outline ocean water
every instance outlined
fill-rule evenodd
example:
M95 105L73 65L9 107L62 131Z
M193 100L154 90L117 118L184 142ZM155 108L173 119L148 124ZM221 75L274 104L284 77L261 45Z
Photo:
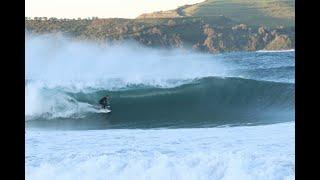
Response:
M295 179L294 144L294 107L295 85L294 80L295 72L294 51L280 51L238 52L213 55L177 50L166 50L150 49L131 43L104 48L88 43L71 42L67 39L48 36L30 37L26 41L26 81L25 85L26 101L26 179L33 179L237 179ZM99 99L106 94L110 95L112 112L107 114L99 113L96 108Z
M242 179L247 180L272 179L276 180L289 179L294 179L295 166L294 157L294 122L260 126L182 129L159 129L155 130L125 129L79 131L28 131L26 137L26 179L125 179L147 180L152 179L181 179L185 180L192 179L221 179L225 180Z

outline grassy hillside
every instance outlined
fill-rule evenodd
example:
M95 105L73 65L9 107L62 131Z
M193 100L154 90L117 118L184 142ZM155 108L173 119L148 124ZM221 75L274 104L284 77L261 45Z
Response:
M144 18L149 18L176 17L197 16L197 17L222 15L232 19L237 22L246 24L250 25L265 26L294 26L294 19L295 15L294 11L295 1L293 0L206 0L204 2L192 5L188 5L180 7L174 10L166 11L155 12L155 13L144 14L138 17L139 19Z
M127 41L135 41L146 46L152 47L192 49L210 53L226 52L231 51L252 51L264 49L276 50L285 49L290 49L294 48L294 27L282 27L270 28L266 27L250 26L243 24L234 24L234 22L223 16L207 16L205 17L196 17L145 19L120 19L116 18L110 19L85 19L81 20L69 19L46 19L26 20L25 24L27 35L47 34L61 33L75 40L86 40L93 41L104 44L110 44Z

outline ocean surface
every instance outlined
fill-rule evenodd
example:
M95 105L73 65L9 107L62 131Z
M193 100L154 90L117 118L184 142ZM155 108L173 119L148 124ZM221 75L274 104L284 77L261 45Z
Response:
M25 84L26 102L25 118L26 126L26 179L33 179L207 179L246 179L295 179L294 147L295 61L294 51L280 51L238 52L213 55L176 50L172 51L148 49L132 45L110 47L105 49L89 44L70 42L64 39L41 38L30 38L26 42L26 80ZM100 98L107 94L111 97L111 114L99 113L96 107Z

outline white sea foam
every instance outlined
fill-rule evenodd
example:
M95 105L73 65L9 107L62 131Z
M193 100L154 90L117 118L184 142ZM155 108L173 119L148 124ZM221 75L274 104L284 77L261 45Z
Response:
M69 96L63 92L56 90L49 90L36 83L30 86L30 85L25 87L25 110L26 120L37 117L42 116L46 116L46 118L69 117L77 118L82 117L83 113L90 112L96 112L97 110L91 105L87 103L78 102L77 100Z
M289 49L285 50L259 50L255 52L272 52L270 53L275 52L293 52L296 50L294 49Z
M124 179L141 180L146 179L150 180L157 179L181 179L186 180L190 179L231 180L279 180L295 178L294 145L294 122L261 126L188 129L133 130L106 130L84 131L26 131L26 179L34 180L51 179Z

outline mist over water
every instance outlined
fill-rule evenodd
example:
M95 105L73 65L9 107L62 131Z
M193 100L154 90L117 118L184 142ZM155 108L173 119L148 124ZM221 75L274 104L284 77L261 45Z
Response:
M102 46L89 42L82 42L72 41L66 38L57 36L43 35L44 36L28 37L26 40L26 76L27 80L40 80L48 86L69 86L82 88L100 86L104 88L108 88L125 86L129 84L148 84L162 86L169 85L171 80L182 80L206 77L211 76L243 76L243 74L237 73L236 70L242 70L265 69L287 67L294 67L294 53L290 52L284 54L280 52L278 57L275 57L271 54L267 52L251 53L231 53L214 55L197 53L190 51L178 49L172 50L166 50L143 47L133 42L128 42L117 45ZM270 61L270 56L277 61ZM272 79L276 81L276 78Z
M132 42L128 42L124 44L104 47L88 42L73 42L62 37L41 36L27 39L26 50L26 78L32 80L41 80L52 86L75 86L79 85L79 88L88 87L97 87L109 88L125 86L129 84L146 84L163 86L170 85L170 80L183 80L209 76L222 75L226 73L226 68L218 61L212 61L210 55L198 54L183 50L161 50L143 47Z

